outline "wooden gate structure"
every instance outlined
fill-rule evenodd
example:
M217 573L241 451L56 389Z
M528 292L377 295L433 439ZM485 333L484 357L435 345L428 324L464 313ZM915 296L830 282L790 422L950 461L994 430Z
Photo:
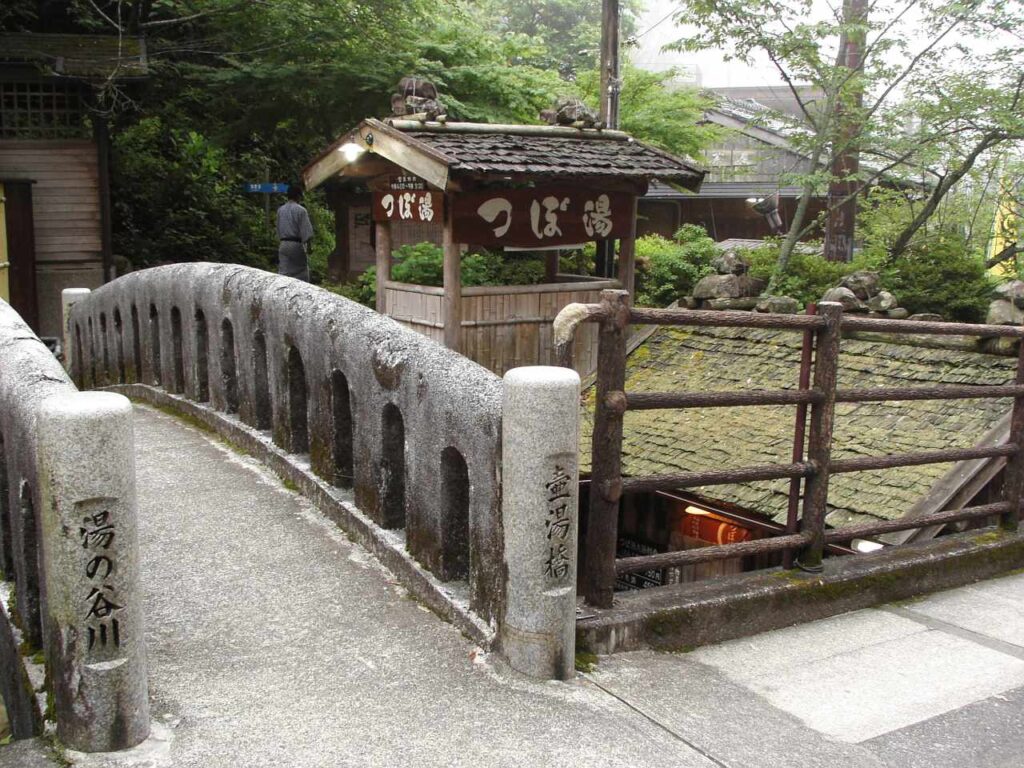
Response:
M1020 347L1014 384L999 386L976 385L837 389L840 342L843 332L857 332L1009 338L1020 341L1024 336L1022 327L910 321L843 316L840 304L820 303L817 314L779 315L742 312L632 308L624 291L603 291L599 304L575 309L575 317L598 324L599 338L589 517L581 571L582 590L589 605L610 609L617 575L773 552L797 553L785 564L814 572L821 571L825 546L893 532L993 517L1004 531L1017 531L1024 477L1024 343ZM753 390L716 392L642 393L625 391L626 336L629 324L645 324L789 330L804 334L814 356L804 356L813 373L795 390ZM627 410L752 407L787 404L810 413L806 452L803 447L804 417L797 416L792 463L694 471L679 474L638 477L622 477L623 416ZM784 535L752 541L626 558L617 558L619 503L624 492L652 492L790 478L790 515ZM831 458L835 404L840 403L968 399L1014 398L1009 439L999 445L835 460ZM1006 457L1002 501L890 521L825 528L830 475L996 457ZM562 349L561 363L569 366L572 353L570 344Z
M302 171L307 190L327 183L337 220L338 251L346 250L350 206L368 206L372 212L377 272L376 309L499 373L518 366L554 363L550 324L566 304L595 302L603 289L622 287L632 294L637 201L654 178L695 191L705 173L690 162L641 143L621 131L554 126L445 123L395 118L384 121L369 118L336 141ZM479 248L502 251L542 251L546 256L546 281L540 285L461 287L460 262L463 253ZM407 241L411 229L413 236L440 244L444 251L443 287L404 284L391 279L392 252L401 239ZM619 243L615 280L558 274L558 250L608 241ZM592 370L593 334L579 344L581 353L576 362L581 371ZM335 264L332 273L348 274L350 270Z

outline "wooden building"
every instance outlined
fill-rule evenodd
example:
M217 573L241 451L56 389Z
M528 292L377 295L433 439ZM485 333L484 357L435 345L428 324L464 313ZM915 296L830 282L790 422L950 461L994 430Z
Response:
M653 234L669 237L683 224L695 224L704 227L712 238L719 241L732 238L761 239L774 233L765 217L753 209L751 202L776 195L783 231L789 227L801 189L785 181L786 175L808 173L811 168L810 159L793 148L787 136L787 123L772 116L773 112L755 101L720 98L717 106L704 112L704 121L724 129L723 136L705 151L708 169L704 183L695 195L664 184L653 184L639 204L638 235ZM806 217L809 222L826 209L826 198L823 194L812 201Z
M0 35L0 184L2 188L6 250L0 261L6 263L10 302L41 337L60 337L60 293L65 287L97 287L112 275L107 125L101 113L91 108L98 83L141 77L145 70L144 48L139 41L106 36L51 34Z
M515 366L554 363L550 325L559 311L570 302L595 302L603 288L621 286L633 290L636 202L654 179L696 190L704 172L683 160L638 142L623 132L557 127L424 122L408 119L368 120L337 140L303 170L303 180L308 189L326 183L336 215L338 242L331 274L352 272L352 231L358 215L373 223L378 310L462 353L499 374ZM547 258L544 284L464 288L459 283L461 254L476 249L543 251ZM440 287L404 284L391 279L392 250L400 243L426 240L441 244L444 251L444 286ZM604 240L618 240L620 253L615 281L558 273L558 250ZM577 366L583 373L593 367L592 327L577 344Z

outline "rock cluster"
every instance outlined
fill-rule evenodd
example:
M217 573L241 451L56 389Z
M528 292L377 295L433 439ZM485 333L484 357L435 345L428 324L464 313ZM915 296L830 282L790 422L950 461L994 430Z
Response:
M798 300L785 296L766 296L760 294L766 286L766 281L749 275L749 266L735 251L725 251L712 260L712 266L717 273L701 279L694 288L693 295L680 300L680 304L692 309L735 310L793 314L802 311Z
M1000 285L993 291L993 300L990 304L985 323L995 325L1017 325L1024 324L1024 282L1015 280Z
M838 286L829 289L822 297L821 301L838 302L843 306L844 312L851 313L863 312L875 317L884 317L894 319L907 319L910 313L899 305L896 297L891 293L881 288L879 275L874 272L861 270L843 277Z
M693 291L694 306L703 308L749 310L754 308L758 302L757 298L766 285L764 280L751 277L748 273L749 267L735 252L725 251L712 261L712 267L716 270L716 274L706 276L697 283Z

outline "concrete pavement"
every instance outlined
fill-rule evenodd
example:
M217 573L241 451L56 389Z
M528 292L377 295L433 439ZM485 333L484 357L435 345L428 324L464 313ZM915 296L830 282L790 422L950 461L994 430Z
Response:
M136 408L143 579L155 737L132 754L65 756L78 766L310 767L325 766L773 766L1024 767L1024 576L1012 576L902 605L864 611L680 654L633 653L602 658L592 672L567 683L533 682L512 672L408 597L388 574L307 503L252 460L158 411ZM0 749L0 767L33 765L42 750L32 744Z

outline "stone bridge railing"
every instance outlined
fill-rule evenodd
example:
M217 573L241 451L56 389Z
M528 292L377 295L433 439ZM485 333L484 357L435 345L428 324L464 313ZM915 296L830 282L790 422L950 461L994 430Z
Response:
M113 393L79 393L53 356L9 305L0 300L0 567L4 583L0 588L0 687L16 739L40 733L44 711L56 721L58 738L67 746L90 752L117 750L138 744L150 731L141 607L137 595L138 572L131 414L129 401ZM45 660L45 688L40 685L40 650Z
M132 273L78 299L69 312L68 331L74 378L84 387L122 386L119 391L191 412L237 428L229 437L305 470L314 480L295 479L301 491L334 510L344 527L356 527L356 539L382 554L370 536L403 542L389 531L403 531L408 565L427 573L435 591L451 588L454 603L467 601L480 626L495 635L506 620L508 572L502 517L502 380L480 366L371 310L308 284L246 267L208 264L181 264ZM372 521L375 533L339 505L350 487L355 507ZM384 558L387 565L401 570L404 564ZM271 464L290 477L288 466Z

